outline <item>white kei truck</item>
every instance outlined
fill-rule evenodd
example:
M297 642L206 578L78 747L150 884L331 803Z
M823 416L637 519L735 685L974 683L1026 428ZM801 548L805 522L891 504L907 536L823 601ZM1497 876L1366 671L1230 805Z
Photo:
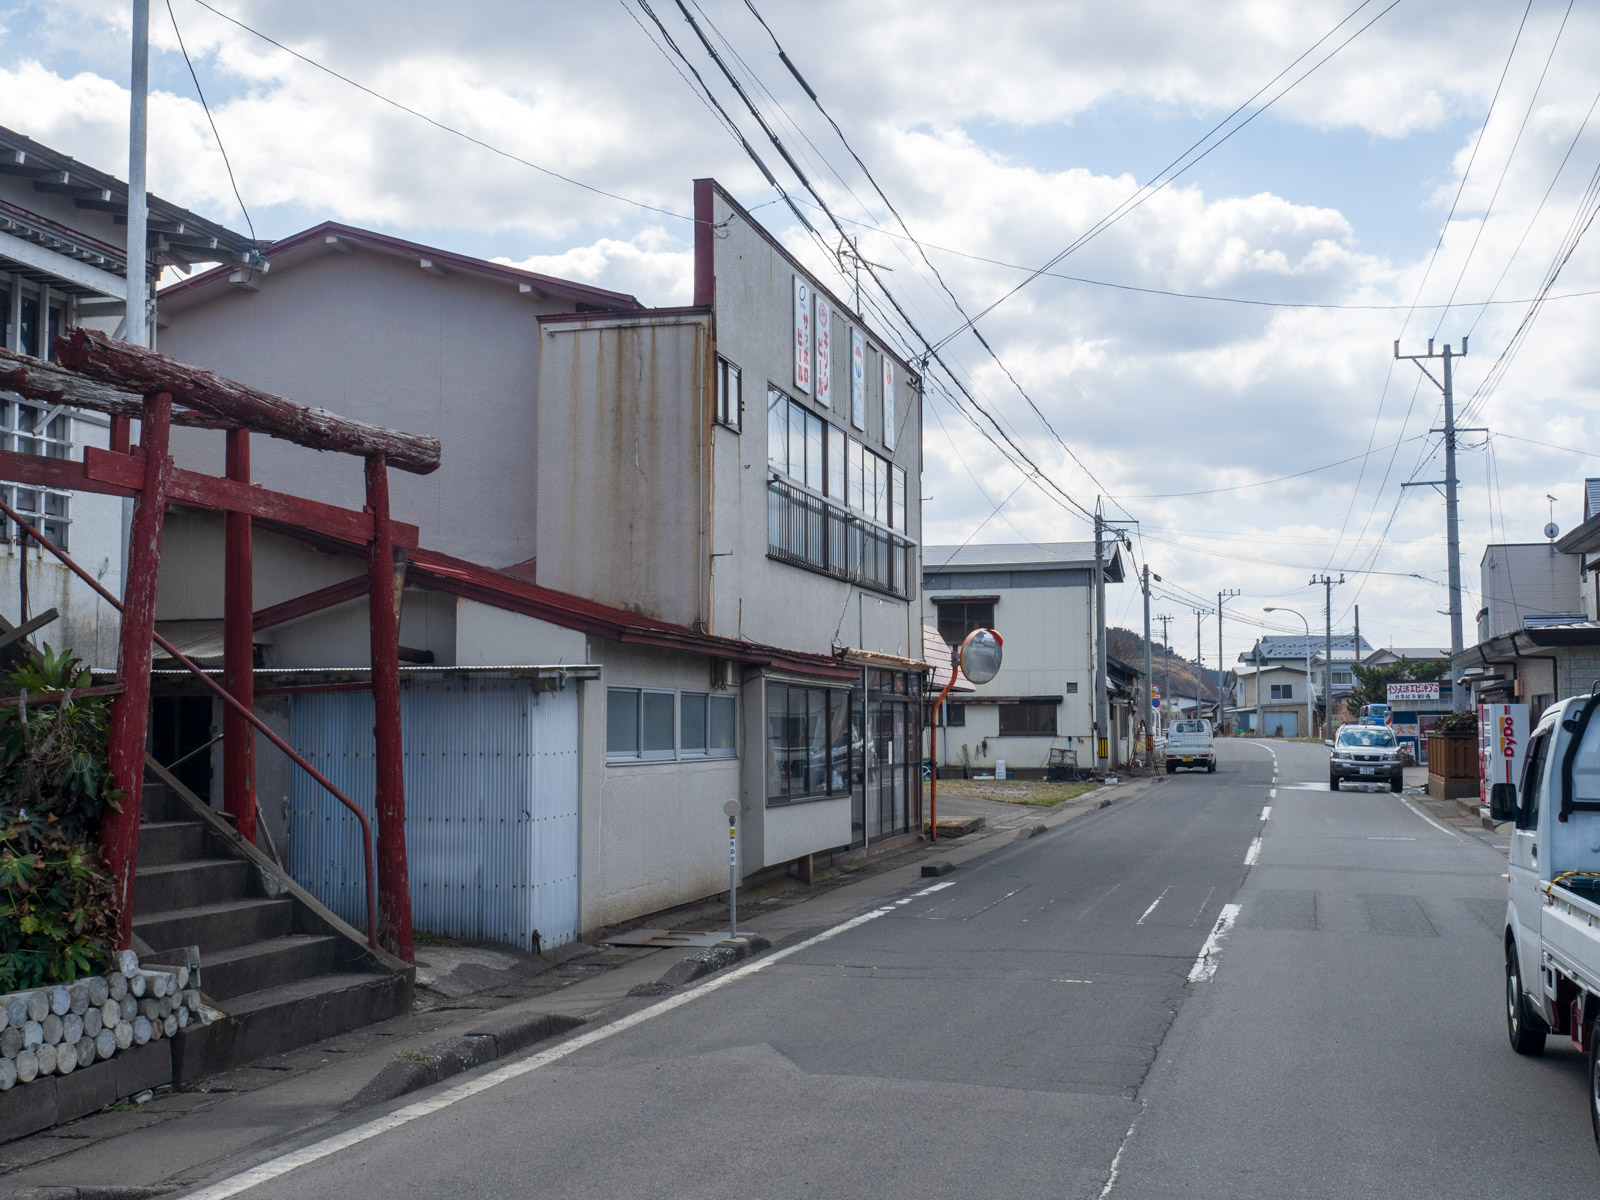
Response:
M1528 740L1520 783L1496 783L1490 790L1491 819L1514 822L1510 843L1505 936L1506 1019L1511 1046L1520 1055L1541 1055L1548 1035L1567 1035L1587 1059L1591 1124L1600 1147L1600 900L1600 688L1592 695L1567 698L1545 712Z
M1212 774L1217 770L1211 722L1203 719L1179 720L1171 726L1165 746L1166 774L1173 774L1181 767L1187 769L1203 769Z

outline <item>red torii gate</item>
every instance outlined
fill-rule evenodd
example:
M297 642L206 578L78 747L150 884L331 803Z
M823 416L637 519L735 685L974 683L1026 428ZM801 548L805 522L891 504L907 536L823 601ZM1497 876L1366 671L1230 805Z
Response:
M198 673L224 700L224 799L241 835L254 841L256 818L253 770L253 731L261 731L366 823L358 808L254 716L251 522L258 520L367 547L375 750L378 880L375 914L371 865L367 872L369 940L380 940L407 962L414 958L407 868L399 686L398 616L406 549L417 547L417 529L390 520L388 466L424 475L439 467L438 439L390 430L309 408L92 331L79 329L54 345L62 367L0 349L0 387L32 399L108 413L112 419L111 450L86 449L82 462L0 450L0 477L18 483L128 496L135 499L122 604L6 504L1 509L123 613L118 672L124 688L113 700L108 763L113 784L123 792L121 811L103 818L100 834L121 904L120 946L130 942L153 642ZM165 505L171 502L222 512L225 520L224 687L218 687L154 632L155 603ZM315 449L358 455L364 459L367 505L361 513L250 485L249 435L253 430ZM227 431L226 479L177 469L168 452L173 423ZM130 424L140 418L140 444L131 446Z

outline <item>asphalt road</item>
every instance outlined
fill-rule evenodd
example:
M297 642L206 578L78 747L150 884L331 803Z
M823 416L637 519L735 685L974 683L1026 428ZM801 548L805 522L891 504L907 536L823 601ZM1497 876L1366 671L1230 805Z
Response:
M314 1143L294 1169L221 1180L215 1196L249 1182L248 1197L377 1197L404 1192L455 1197L1127 1196L1134 1197L1436 1196L1585 1194L1600 1167L1589 1135L1578 1056L1555 1044L1546 1060L1517 1060L1502 1034L1498 934L1504 861L1490 843L1431 825L1389 793L1326 792L1326 753L1312 745L1225 743L1219 773L1172 777L1141 796L974 861L930 890L918 887L833 934L757 960L710 988L638 1010L618 1027L412 1099L387 1118L353 1117L340 1148Z

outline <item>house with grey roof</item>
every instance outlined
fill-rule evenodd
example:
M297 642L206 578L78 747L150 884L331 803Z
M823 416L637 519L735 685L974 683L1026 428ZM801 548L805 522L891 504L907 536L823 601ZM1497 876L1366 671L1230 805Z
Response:
M1004 666L993 681L979 686L941 714L937 759L941 770L992 769L1003 760L1009 773L1044 771L1054 750L1066 750L1085 768L1095 762L1093 685L1098 621L1094 583L1093 542L1058 543L929 545L923 551L923 612L948 646L956 647L973 629L991 627L1004 637ZM1138 733L1137 670L1119 663L1108 667L1108 691L1111 702L1111 755L1114 765L1130 760ZM1115 545L1108 546L1104 573L1108 584L1122 583L1127 568Z

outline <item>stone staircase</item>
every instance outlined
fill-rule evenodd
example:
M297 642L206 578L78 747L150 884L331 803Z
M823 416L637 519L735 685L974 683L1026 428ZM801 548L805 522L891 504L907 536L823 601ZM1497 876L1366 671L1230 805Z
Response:
M410 1011L415 971L405 963L367 946L363 935L333 915L173 778L152 765L145 787L133 900L135 937L150 950L140 956L158 963L182 962L183 947L199 946L203 995L227 1017L209 1025L191 1024L173 1038L173 1075L176 1082L190 1082L264 1056L286 1051Z

